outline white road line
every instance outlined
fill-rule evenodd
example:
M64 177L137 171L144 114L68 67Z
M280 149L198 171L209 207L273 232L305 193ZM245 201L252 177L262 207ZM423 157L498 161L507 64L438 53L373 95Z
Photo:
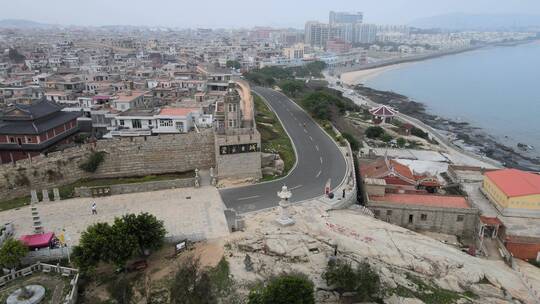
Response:
M319 150L319 149L318 145L315 145L315 148L318 152Z
M313 140L312 136L309 136L310 140L313 141Z
M321 156L320 158L320 162L322 165L323 161L323 158Z
M320 175L321 175L322 171L319 171L316 176L317 179Z
M259 195L255 195L257 196L253 196L241 198L236 199L239 201L252 199L260 197Z
M288 190L294 190L299 188L303 186L302 185L298 185L298 186L293 187Z
M308 132L307 129L304 129L304 131L307 135Z

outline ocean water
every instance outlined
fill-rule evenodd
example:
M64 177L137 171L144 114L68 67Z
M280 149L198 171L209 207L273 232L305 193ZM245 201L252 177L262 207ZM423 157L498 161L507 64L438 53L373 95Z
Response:
M485 132L504 144L515 148L518 143L530 144L536 148L530 154L540 156L540 41L516 46L492 47L465 53L443 57L405 65L385 72L365 81L365 85L376 89L396 92L407 96L416 101L424 103L430 113L454 120L468 122L473 126L482 128Z

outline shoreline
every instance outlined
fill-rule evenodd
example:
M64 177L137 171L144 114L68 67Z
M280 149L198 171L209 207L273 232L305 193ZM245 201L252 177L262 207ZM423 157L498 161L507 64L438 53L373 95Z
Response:
M341 69L337 68L330 73L338 76L337 77L345 83L352 86L359 84L369 79L377 76L384 72L402 67L406 65L437 58L469 52L491 47L511 47L529 43L540 42L540 38L520 41L491 43L487 44L431 53L412 56L392 58L375 62ZM344 76L348 81L344 80Z
M504 167L515 168L530 171L540 171L540 157L531 157L523 154L512 147L508 147L482 129L467 122L459 122L427 112L424 104L413 100L406 96L394 92L377 90L372 88L361 85L353 85L352 89L359 94L378 104L384 104L394 108L403 114L418 120L423 123L432 128L449 142L460 149L476 155L480 157L488 157L501 163Z

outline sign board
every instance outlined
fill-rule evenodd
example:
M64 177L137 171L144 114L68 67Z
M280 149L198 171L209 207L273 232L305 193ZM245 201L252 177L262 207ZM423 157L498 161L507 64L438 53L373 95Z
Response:
M220 146L220 155L238 154L243 153L259 152L261 150L260 149L257 143L251 143L247 144L225 145Z

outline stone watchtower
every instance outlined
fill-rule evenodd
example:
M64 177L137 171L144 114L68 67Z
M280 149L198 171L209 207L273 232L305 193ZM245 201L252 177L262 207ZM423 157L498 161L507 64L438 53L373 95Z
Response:
M235 82L229 81L227 92L224 98L224 129L228 130L240 128L242 127L242 115L240 105L241 99L235 87Z
M261 142L260 135L254 126L253 107L253 102L250 89L248 84L237 85L237 83L230 81L227 90L223 100L222 105L218 105L216 112L215 152L216 158L216 166L218 178L253 179L259 179L262 177L261 166Z

